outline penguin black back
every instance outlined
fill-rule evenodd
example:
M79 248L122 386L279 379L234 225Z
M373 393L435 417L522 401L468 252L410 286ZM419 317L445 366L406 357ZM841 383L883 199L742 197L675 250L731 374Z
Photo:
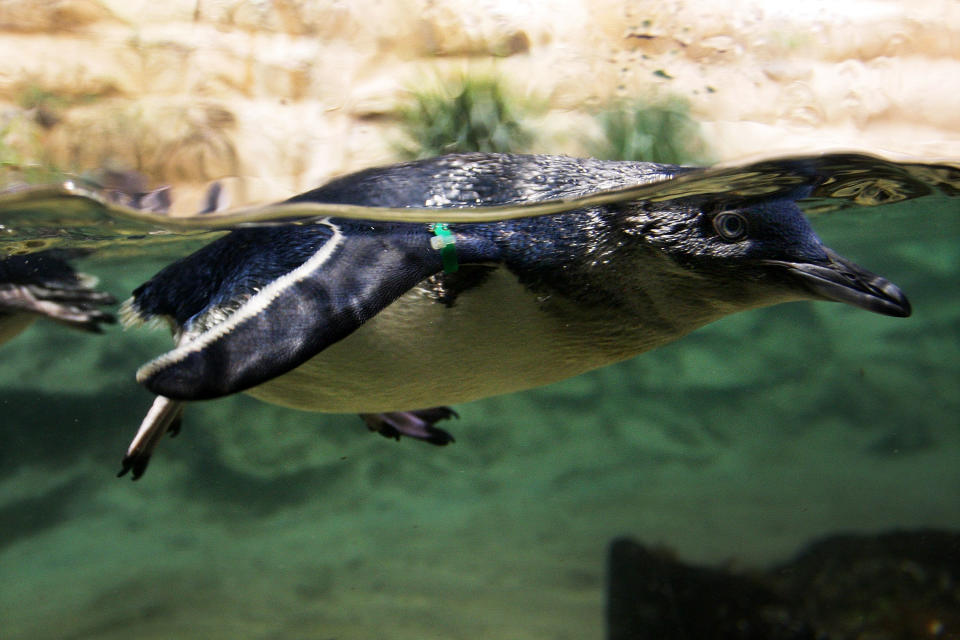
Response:
M291 198L286 202L311 202L353 204L366 206L448 208L471 206L492 206L536 202L555 198L574 197L612 188L664 180L691 170L687 167L649 163L622 161L609 161L561 156L472 153L450 155L364 170L335 179L320 187Z

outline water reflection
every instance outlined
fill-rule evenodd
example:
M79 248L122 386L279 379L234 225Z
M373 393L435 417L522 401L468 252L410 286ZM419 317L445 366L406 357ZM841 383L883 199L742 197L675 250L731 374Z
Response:
M457 221L484 222L562 212L582 207L640 199L661 202L685 197L733 201L780 197L796 198L808 213L816 215L853 207L872 207L936 195L953 197L960 193L960 165L899 162L861 154L831 154L768 160L739 166L685 169L650 178L648 182L531 204L474 208L457 211ZM8 254L26 253L57 247L97 247L111 254L128 251L129 242L147 247L197 236L208 239L217 231L252 224L305 222L324 216L387 221L448 222L451 215L431 209L368 207L354 205L303 203L253 206L190 217L170 217L154 203L153 193L119 197L116 190L105 190L73 181L52 185L10 185L0 190L0 248Z

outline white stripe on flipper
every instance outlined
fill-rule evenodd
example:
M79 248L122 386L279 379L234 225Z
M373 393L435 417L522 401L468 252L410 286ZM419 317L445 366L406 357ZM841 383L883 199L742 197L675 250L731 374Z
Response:
M201 351L211 344L223 338L242 322L263 312L278 296L295 283L301 282L327 262L343 241L343 236L338 226L329 221L328 217L314 223L327 225L332 230L332 235L317 252L300 266L270 283L250 298L222 322L199 334L194 338L179 345L174 349L143 365L137 372L137 381L142 383L157 372L183 360L190 355Z

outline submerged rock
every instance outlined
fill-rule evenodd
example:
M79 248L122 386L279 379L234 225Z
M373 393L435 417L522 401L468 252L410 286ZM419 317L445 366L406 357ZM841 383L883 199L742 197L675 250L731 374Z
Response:
M608 640L711 638L715 640L782 639L854 640L861 637L876 640L904 640L960 637L960 533L932 530L871 535L837 535L812 543L788 563L760 572L752 573L686 565L668 553L623 538L612 541L609 558L607 612Z

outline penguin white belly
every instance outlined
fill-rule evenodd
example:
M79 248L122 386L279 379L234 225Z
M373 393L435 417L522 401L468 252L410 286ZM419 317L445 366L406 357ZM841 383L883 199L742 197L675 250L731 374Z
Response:
M595 327L600 318L583 317L585 312L556 314L549 308L572 303L538 297L519 283L514 275L502 268L494 270L482 284L461 293L450 308L438 302L420 287L414 288L343 340L334 344L295 370L248 391L251 395L268 402L301 409L326 412L380 412L406 410L464 402L548 384L632 355L615 336L598 336Z

